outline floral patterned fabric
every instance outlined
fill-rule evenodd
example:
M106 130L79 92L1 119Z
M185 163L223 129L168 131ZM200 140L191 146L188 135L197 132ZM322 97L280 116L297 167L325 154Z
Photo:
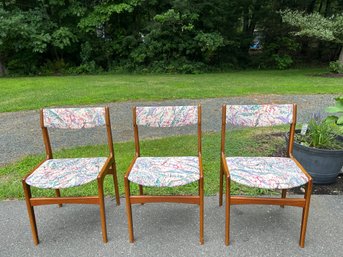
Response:
M26 179L26 183L32 186L43 188L48 188L55 189L72 187L82 185L95 180L103 167L107 159L106 157L100 157L96 158L79 158L57 159L51 159L46 161L40 166Z
M158 106L154 107L136 107L136 121L137 125L140 125L152 127L174 127L190 125L197 124L198 120L198 110L197 106Z
M99 126L102 126L106 124L105 119L105 108L101 107L95 108L67 108L45 109L43 110L44 122L44 126L49 128L72 129L91 128Z
M269 126L287 124L291 124L293 117L293 105L289 104L284 104L280 105L226 105L226 123L236 126L257 127Z
M269 189L288 189L306 184L308 180L306 176L297 165L294 161L289 158L277 157L228 157L226 159L231 178L235 182L248 186Z
M195 181L199 180L200 176L199 167L199 157L139 157L134 164L130 173L128 179L133 182L144 186L165 187L172 187L184 185L191 183Z

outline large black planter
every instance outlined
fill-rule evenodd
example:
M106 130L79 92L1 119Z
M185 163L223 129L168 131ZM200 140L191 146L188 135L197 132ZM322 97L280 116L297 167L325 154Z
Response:
M304 146L294 142L293 153L295 157L302 165L312 177L315 184L328 184L336 182L337 176L341 170L343 165L343 150L332 150L320 149ZM338 140L342 140L341 136Z

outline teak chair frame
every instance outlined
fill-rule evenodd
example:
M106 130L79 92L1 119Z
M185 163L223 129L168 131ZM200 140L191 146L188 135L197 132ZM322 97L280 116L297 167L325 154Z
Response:
M97 204L100 208L100 214L103 242L107 244L107 236L106 219L104 197L104 188L103 190L104 179L106 175L113 175L114 187L116 203L119 207L120 203L116 166L114 154L112 135L109 111L109 107L105 107L105 119L107 134L109 151L109 155L97 178L98 190L98 196L74 197L61 197L60 189L55 189L56 197L41 197L33 198L31 192L30 186L26 182L27 177L46 161L53 158L53 155L47 127L44 126L43 110L40 111L40 124L42 131L46 154L46 159L41 162L28 174L22 179L22 182L30 223L34 244L38 246L39 242L37 227L34 210L34 206L56 204L60 207L64 204Z
M200 225L200 244L204 244L204 181L202 161L201 124L201 105L198 105L198 120L197 125L198 145L198 149L199 167L200 177L198 183L198 195L158 195L160 196L144 195L143 192L143 186L139 184L139 195L131 195L130 190L130 182L128 178L134 164L138 157L140 157L140 150L139 137L138 126L136 122L136 107L133 108L133 127L134 131L135 151L135 155L125 175L124 180L126 200L126 207L128 219L129 242L134 243L134 237L131 204L156 203L164 202L173 203L195 204L199 205Z
M219 198L219 206L222 206L223 202L223 188L224 176L226 183L226 206L225 213L226 211L225 224L225 245L229 245L230 239L230 205L249 204L274 205L280 205L283 209L285 205L303 208L299 244L301 248L304 248L308 217L309 213L310 201L313 183L311 177L293 155L293 146L296 122L297 110L297 105L293 103L293 116L292 123L290 124L288 148L287 153L289 158L295 162L308 179L308 182L305 187L305 193L303 198L286 198L287 189L282 189L281 198L265 198L253 197L235 196L231 196L230 191L230 185L231 181L230 176L230 172L226 162L225 149L226 123L226 105L222 105L222 118L221 141L220 181Z

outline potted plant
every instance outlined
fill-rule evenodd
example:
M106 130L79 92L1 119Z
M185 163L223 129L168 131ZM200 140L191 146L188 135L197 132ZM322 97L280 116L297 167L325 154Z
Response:
M311 175L315 184L325 184L334 183L343 165L343 139L342 135L343 123L343 118L336 116L329 116L322 120L318 115L309 121L307 129L297 130L295 136L293 148L293 153L295 157ZM335 99L337 104L333 107L328 107L327 112L343 113L343 97L339 97Z

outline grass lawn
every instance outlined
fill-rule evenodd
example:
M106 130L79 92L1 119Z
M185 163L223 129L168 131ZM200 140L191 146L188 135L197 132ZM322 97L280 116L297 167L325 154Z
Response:
M239 96L257 94L313 94L330 93L334 94L343 92L343 78L327 78L311 75L326 72L322 69L299 69L301 70L271 71L235 71L224 73L218 73L194 75L113 75L77 76L5 78L0 78L0 112L5 112L34 109L51 106L81 105L132 100L154 100L186 98L190 99L216 97Z
M234 131L227 136L227 153L232 156L266 156L270 155L281 146L286 143L282 136L267 136L276 129L264 128L262 129L246 129ZM16 163L0 168L0 200L9 199L23 198L23 192L21 183L21 179L36 165L44 158L44 155L29 156ZM196 155L197 149L197 140L195 136L180 136L167 138L141 141L142 156L169 156ZM214 195L218 193L219 187L219 169L220 135L212 133L203 135L203 161L205 181L205 195ZM115 149L119 184L120 194L124 195L123 177L134 155L134 142L115 143ZM70 157L78 157L107 156L107 148L104 144L100 146L89 146L62 150L54 154L55 158ZM184 186L173 188L146 188L145 193L174 194L197 194L197 182ZM95 181L84 186L61 190L63 196L72 195L93 195L97 194L97 186ZM255 194L271 193L265 190L249 188L232 183L231 187L234 194L242 194L257 195ZM105 195L114 196L113 180L109 175L105 180ZM54 196L54 190L44 190L33 188L33 196ZM137 186L132 191L135 195L139 191Z

